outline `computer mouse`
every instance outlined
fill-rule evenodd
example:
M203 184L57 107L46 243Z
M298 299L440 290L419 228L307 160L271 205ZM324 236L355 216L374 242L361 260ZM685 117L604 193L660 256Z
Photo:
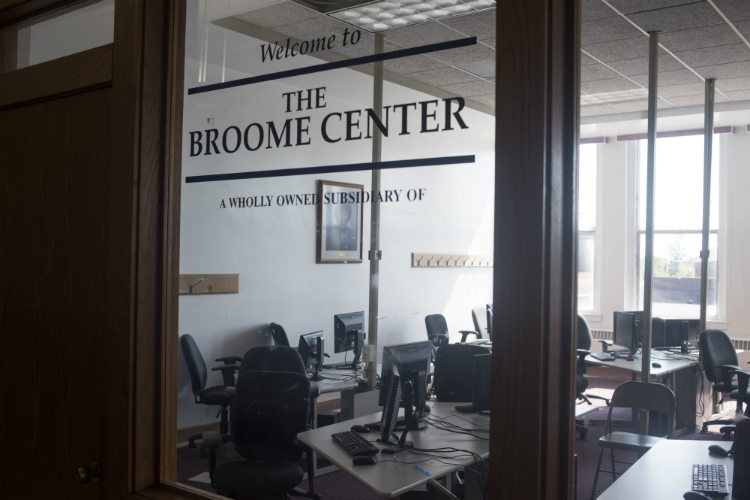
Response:
M372 465L376 464L376 460L372 456L362 455L358 455L360 456L355 456L353 459L353 464L356 465Z
M716 455L721 456L729 456L729 452L725 449L718 445L712 445L710 446L709 447L709 452Z
M654 368L661 368L661 364L654 362L652 364L653 369Z
M683 496L684 500L711 500L711 497L707 496L702 493L693 491L689 491L691 492L686 492Z
M367 433L371 430L363 425L355 425L351 427L351 431L359 433Z

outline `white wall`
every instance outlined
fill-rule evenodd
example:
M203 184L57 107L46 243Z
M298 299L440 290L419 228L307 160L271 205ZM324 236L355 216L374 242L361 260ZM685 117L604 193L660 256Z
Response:
M220 209L220 201L231 197L315 193L317 179L356 183L371 189L371 171L204 183L182 184L180 273L240 273L240 286L238 294L180 296L179 333L193 335L210 369L213 359L225 355L242 355L253 346L271 344L268 325L271 321L283 325L293 345L300 334L325 330L326 351L332 354L331 361L343 361L344 354L333 354L333 314L368 309L369 265L366 259L370 233L370 205L364 205L364 264L315 264L316 206ZM492 269L411 269L411 252L492 254L493 250L494 117L466 109L461 113L470 129L418 134L420 116L412 111L411 135L399 136L400 115L392 116L390 137L384 139L383 160L474 154L478 157L475 164L387 170L382 173L382 189L426 189L423 201L381 204L381 248L379 320L379 346L426 339L425 315L443 313L455 340L459 330L472 329L471 308L491 302ZM372 77L347 69L185 97L183 143L183 172L184 176L314 166L371 161L371 140L326 144L320 136L319 124L326 113L371 107ZM310 115L311 145L249 152L241 148L238 153L190 157L189 131L237 125L242 129L250 123L274 120L280 124L285 118ZM215 421L216 409L194 404L184 359L180 353L178 411L178 429ZM326 85L326 109L284 114L283 92ZM421 101L434 98L385 82L384 105ZM187 59L186 75L197 75L198 61ZM220 375L212 372L207 385L220 384ZM227 80L245 76L229 69Z

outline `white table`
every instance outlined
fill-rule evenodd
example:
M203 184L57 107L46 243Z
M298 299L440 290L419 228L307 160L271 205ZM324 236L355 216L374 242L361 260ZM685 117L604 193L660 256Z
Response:
M692 464L723 464L726 468L728 483L731 483L734 462L732 458L709 455L708 446L716 444L728 449L731 443L724 441L697 441L665 440L660 442L647 452L606 490L599 496L597 500L663 500L682 499L683 494L692 489ZM727 495L726 500L732 498ZM731 495L731 487L728 487Z
M380 420L381 412L345 422L298 434L298 439L348 474L381 498L393 498L422 485L430 478L434 479L449 475L460 468L474 462L472 458L444 459L452 464L442 463L428 457L406 451L393 456L380 453L376 456L377 464L368 466L355 466L352 462L352 456L332 440L331 435L338 432L349 431L352 425L362 425ZM467 435L448 432L430 425L424 430L410 432L407 439L413 441L416 447L423 448L453 447L471 451L486 459L489 455L489 441L477 439ZM433 416L443 418L462 426L489 429L489 416L474 414L466 414L455 411L455 403L430 402ZM379 433L374 432L363 435L372 441L379 437ZM431 477L415 467L417 461L421 467L433 473ZM477 433L488 438L490 433ZM372 443L377 447L384 448L380 443ZM463 421L458 416L470 422Z
M597 405L581 404L575 404L575 419L583 418L582 417L597 411L601 408Z

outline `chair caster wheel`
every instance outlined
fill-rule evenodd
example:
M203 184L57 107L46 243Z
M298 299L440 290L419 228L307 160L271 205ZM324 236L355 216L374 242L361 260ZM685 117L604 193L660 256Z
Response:
M207 448L204 444L200 444L202 445L199 448L199 458L206 458L207 456Z

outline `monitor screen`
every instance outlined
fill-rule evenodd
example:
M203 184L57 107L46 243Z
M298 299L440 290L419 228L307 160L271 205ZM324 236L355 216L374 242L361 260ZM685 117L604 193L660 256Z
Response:
M696 347L697 345L699 323L699 319L665 319L666 326L665 329L665 345L668 346L678 347L682 345L683 341L687 341L688 346Z
M334 315L334 352L339 353L347 351L353 351L355 347L356 331L361 331L362 339L362 344L364 344L364 311L350 313L340 314Z
M613 344L629 349L633 354L637 349L638 337L636 325L637 322L635 313L629 312L614 312L614 321Z

